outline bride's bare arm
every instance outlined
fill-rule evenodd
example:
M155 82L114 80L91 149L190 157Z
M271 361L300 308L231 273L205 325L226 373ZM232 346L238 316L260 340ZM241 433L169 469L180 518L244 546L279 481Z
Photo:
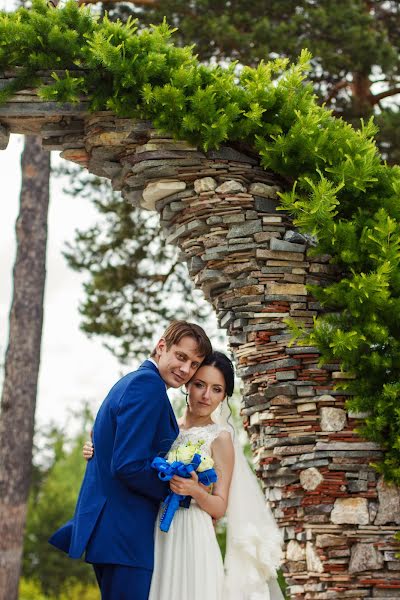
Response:
M224 431L216 438L212 444L212 453L218 477L218 481L214 484L211 496L197 481L197 475L193 474L192 479L186 479L178 477L174 477L171 481L170 486L172 491L179 494L192 496L201 508L215 519L218 519L224 516L227 508L229 492L234 463L234 450L230 432Z

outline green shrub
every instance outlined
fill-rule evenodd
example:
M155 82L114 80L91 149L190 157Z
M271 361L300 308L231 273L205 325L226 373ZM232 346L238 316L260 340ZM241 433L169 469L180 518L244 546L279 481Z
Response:
M58 595L45 595L42 590L40 583L31 579L22 578L20 582L19 595L19 600L99 600L99 590L97 585L92 585L79 582L73 579L66 581L63 591Z
M64 592L60 594L58 600L99 600L99 589L97 585L88 585L80 582L76 582L67 586Z
M45 595L42 592L40 584L34 580L22 578L20 581L19 592L18 600L56 600Z

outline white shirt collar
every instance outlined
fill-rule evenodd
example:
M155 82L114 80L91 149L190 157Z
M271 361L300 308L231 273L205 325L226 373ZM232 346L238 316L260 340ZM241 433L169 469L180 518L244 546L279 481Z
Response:
M151 357L150 356L147 360L153 363L157 368L159 371L159 367L157 362Z
M154 364L158 370L159 372L159 366L157 362L151 357L150 356L147 360ZM167 391L168 389L168 387L164 380L163 379L166 389Z

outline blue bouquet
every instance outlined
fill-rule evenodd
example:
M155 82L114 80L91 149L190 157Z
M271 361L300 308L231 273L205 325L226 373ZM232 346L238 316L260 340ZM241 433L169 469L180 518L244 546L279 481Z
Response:
M166 459L157 456L153 461L151 466L158 471L158 477L163 481L167 482L171 480L174 475L186 478L190 478L193 471L197 472L199 482L207 486L211 485L217 481L217 476L212 458L199 453L199 449L204 442L202 439L196 444L189 442L170 451ZM180 502L187 497L170 491L163 504L163 510L160 521L160 527L161 531L168 532L176 511L179 507Z

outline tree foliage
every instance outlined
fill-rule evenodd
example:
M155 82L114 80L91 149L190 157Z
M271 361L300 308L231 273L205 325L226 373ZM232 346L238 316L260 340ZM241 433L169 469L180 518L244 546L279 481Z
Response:
M379 128L377 137L380 148L390 162L400 162L400 112L386 101L400 91L398 83L400 11L397 2L365 1L350 2L346 0L334 3L328 0L317 3L290 1L284 3L274 1L250 3L241 1L232 4L218 1L198 0L189 3L185 0L165 0L143 5L116 2L110 9L110 19L138 17L138 28L161 22L168 14L168 21L178 28L174 38L177 45L195 44L195 51L202 60L219 62L237 60L243 64L256 65L260 60L278 55L295 59L304 47L310 48L312 55L308 76L320 102L325 102L338 115L358 126L360 117L369 118L374 112ZM96 311L89 310L92 296L101 294L105 304L105 288L96 291L96 280L92 278L88 297L81 308L85 317L83 329L101 335L105 332L96 318ZM151 326L142 332L136 331L135 339L139 344L130 344L130 339L122 334L119 350L125 345L123 356L127 358L139 346L145 349ZM194 290L187 278L186 270L180 264L173 271L181 289L186 291L185 297L192 307ZM164 311L168 302L161 286L157 298L158 314ZM116 277L115 290L109 291L110 303L115 304L118 295L119 281ZM200 322L206 313L202 304L193 314ZM78 249L90 253L90 245L80 238ZM120 337L122 329L116 325L115 334ZM132 309L133 321L138 318ZM106 335L114 334L110 329Z
M290 212L301 230L316 234L319 243L316 252L329 254L345 275L342 281L313 291L318 299L332 314L316 319L311 335L326 361L339 360L344 369L356 375L355 384L349 384L355 394L351 407L371 412L363 431L386 449L386 458L380 468L387 478L400 483L400 417L399 413L400 351L399 345L400 255L396 233L399 223L400 167L391 168L383 163L373 139L376 130L371 120L356 130L317 103L311 86L304 81L310 58L307 52L302 53L297 63L290 65L285 58L259 64L256 68L244 67L238 76L233 67L207 67L199 63L189 48L177 48L170 43L171 32L166 24L137 33L134 23L111 22L107 19L97 22L70 2L64 10L50 12L41 0L35 0L33 11L21 11L0 19L1 56L0 66L9 68L24 64L25 72L37 80L37 69L63 67L67 70L54 83L40 87L43 98L60 101L77 100L82 93L87 96L93 109L112 109L117 115L151 119L156 127L205 149L213 148L225 142L240 142L258 151L262 165L286 178L291 191L282 195L282 207ZM43 40L43 65L40 52L32 64L30 47L36 47L38 36ZM69 28L81 30L83 22L85 31L80 38L70 39ZM24 33L24 46L20 51L13 40ZM70 45L66 52L60 39L69 39ZM72 70L78 65L85 70L77 76Z
M124 200L120 195L111 191L108 182L87 174L75 177L76 168L71 174L68 193L81 197L88 193L101 218L89 230L77 231L74 243L69 245L65 254L71 267L87 274L87 281L84 286L86 294L80 309L83 318L82 329L90 335L100 335L107 340L107 346L123 363L133 357L143 359L152 350L153 334L174 318L204 320L209 313L209 308L199 292L193 289L185 265L177 260L177 250L160 239L158 221L158 216L134 207ZM87 179L91 182L88 188Z
M397 91L398 82L400 11L396 2L364 1L350 2L346 0L334 3L326 0L317 3L290 1L284 3L273 0L249 3L242 0L234 3L205 0L165 0L147 4L107 3L111 20L138 17L138 28L155 23L162 23L166 14L169 22L178 28L174 38L176 45L195 44L195 50L201 60L218 62L237 60L242 64L255 65L262 59L280 55L294 60L305 46L312 52L308 76L319 99L357 127L360 117L368 117L375 112L379 126L378 141L386 157L393 162L400 162L400 112L392 106L385 104L385 97L390 98ZM112 308L125 303L126 297L117 272L103 268L101 278L92 274L86 290L88 294L81 308L84 317L83 330L88 333L121 340L111 346L114 353L125 360L136 353L138 348L146 349L153 329L149 320L146 328L134 326L140 317L135 307L146 306L146 294L142 303L135 293L141 288L132 281L133 304L127 311L129 323L121 326L119 318L114 322L108 316ZM202 322L206 317L205 304L192 303L195 293L183 266L171 263L171 275L167 281L182 291L184 300L190 307L190 316ZM142 272L140 279L143 289L151 288L157 295L152 296L154 313L163 322L169 312L169 286L157 285ZM99 258L91 250L93 240L82 232L76 241L78 249L69 252ZM147 237L139 217L137 226L144 253L153 239L154 229L150 228ZM136 239L136 225L134 220L129 233ZM76 268L89 273L88 265L76 264ZM84 177L85 185L89 190L91 177ZM164 253L171 257L173 250L166 246ZM102 283L107 275L109 292ZM99 314L100 308L107 317L101 318ZM111 307L104 312L105 305Z
M303 48L308 48L312 56L308 77L319 99L340 116L358 127L360 118L368 119L374 113L380 128L378 139L381 149L391 162L400 162L400 143L398 133L400 122L398 103L388 103L386 99L398 99L400 92L400 7L397 0L321 0L314 2L307 0L260 0L250 3L245 0L226 2L222 0L164 0L145 6L119 5L110 9L110 16L119 15L125 19L130 15L138 17L141 26L161 23L165 15L171 25L178 28L175 38L180 45L193 44L201 60L228 61L236 60L245 65L257 65L261 60L265 61L278 56L295 60Z

